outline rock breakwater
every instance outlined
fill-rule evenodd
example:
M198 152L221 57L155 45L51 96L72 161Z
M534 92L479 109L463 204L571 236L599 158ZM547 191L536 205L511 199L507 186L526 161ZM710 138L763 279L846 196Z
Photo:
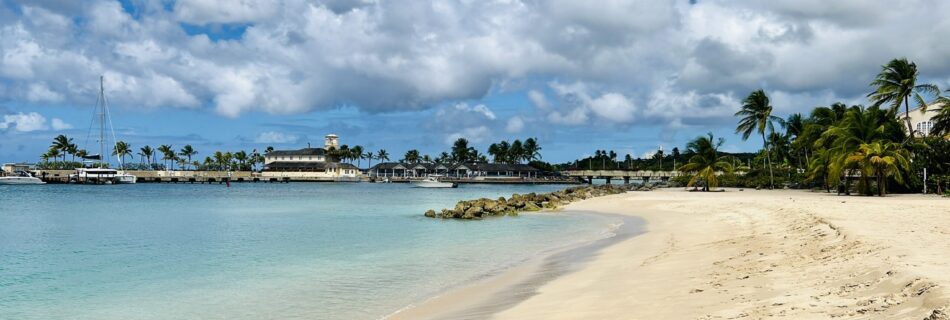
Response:
M651 191L655 187L651 185L634 185L605 185L573 187L549 193L538 194L534 193L524 194L513 194L510 198L501 197L494 199L483 198L474 200L464 200L457 203L453 209L445 208L440 211L432 210L427 210L424 215L431 218L476 220L491 216L516 216L520 212L528 212L554 209L572 202L603 196L623 193L629 191Z

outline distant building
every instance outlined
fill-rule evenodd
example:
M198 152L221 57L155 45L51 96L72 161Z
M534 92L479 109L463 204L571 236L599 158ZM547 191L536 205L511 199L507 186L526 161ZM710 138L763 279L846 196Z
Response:
M14 173L20 171L26 172L32 170L33 166L29 164L21 163L5 163L0 169L1 170L6 173Z
M928 136L934 125L932 119L944 106L940 104L935 104L928 107L926 112L924 112L919 108L911 109L910 112L911 125L914 129L915 136ZM905 120L907 113L901 112L898 117L902 125L906 128L906 120Z
M360 175L359 169L352 164L329 161L327 150L339 148L339 136L332 134L325 135L325 143L324 148L315 148L309 147L296 150L275 150L265 154L264 173L281 173L285 176L291 173L297 173L293 176L305 176L333 178L342 177L356 177Z
M381 177L423 177L427 175L440 175L463 178L530 178L539 176L540 170L525 164L474 163L449 164L419 163L413 164L390 162L376 164L367 171L370 176Z

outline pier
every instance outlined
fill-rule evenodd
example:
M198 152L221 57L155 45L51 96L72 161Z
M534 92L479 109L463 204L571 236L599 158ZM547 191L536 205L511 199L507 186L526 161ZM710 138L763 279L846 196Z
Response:
M635 180L639 180L643 182L654 181L666 181L671 178L683 175L681 171L663 171L641 170L568 170L562 171L562 175L578 178L589 184L595 179L605 179L607 184L610 184L613 179L622 179L624 184L629 184L631 179Z

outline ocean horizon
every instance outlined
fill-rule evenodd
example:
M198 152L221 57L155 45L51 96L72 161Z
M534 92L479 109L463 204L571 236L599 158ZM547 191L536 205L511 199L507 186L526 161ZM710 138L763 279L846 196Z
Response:
M514 193L547 192L566 188L562 185L464 185L457 189L419 189L406 184L320 183L265 184L241 183L227 187L223 185L151 184L105 186L53 185L22 187L0 186L0 289L0 319L157 319L180 318L228 319L293 318L320 319L377 319L446 291L492 275L541 254L605 236L616 217L546 213L500 218L477 222L424 218L423 211L454 206L455 202L466 199L507 197Z

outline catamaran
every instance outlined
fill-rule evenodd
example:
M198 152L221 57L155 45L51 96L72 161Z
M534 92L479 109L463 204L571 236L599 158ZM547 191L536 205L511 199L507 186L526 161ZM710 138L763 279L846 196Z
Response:
M106 127L108 122L110 131L112 135L112 140L113 146L116 142L114 128L111 124L111 115L109 114L107 102L104 92L103 76L100 76L100 88L95 111L95 117L93 121L99 123L99 136L97 141L99 145L99 154L92 155L83 157L84 160L98 160L98 167L81 168L77 168L74 174L70 174L70 182L77 183L108 184L132 184L136 183L136 177L121 170L124 166L123 160L120 155L117 155L120 170L105 168L106 134Z

